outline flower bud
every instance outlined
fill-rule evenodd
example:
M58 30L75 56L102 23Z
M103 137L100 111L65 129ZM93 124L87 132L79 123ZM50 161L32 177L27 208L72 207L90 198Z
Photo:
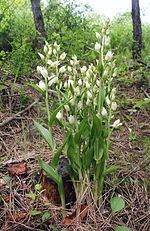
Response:
M95 47L94 47L96 51L99 51L101 47L101 45L100 44L96 42Z
M96 33L96 38L99 39L101 38L101 36L97 31Z
M87 98L90 99L92 98L92 95L90 91L87 91Z
M81 88L82 84L82 80L80 78L78 81L78 84Z
M53 49L53 54L56 55L57 53L56 49Z
M106 117L107 116L107 112L105 108L106 107L102 107L102 111L101 112L102 116Z
M42 80L39 82L40 83L36 85L42 90L45 91L46 90L46 86L44 82Z
M111 107L111 108L114 112L117 108L117 103L116 102L112 102Z
M57 119L60 120L62 119L62 113L63 112L59 111L56 116Z
M47 63L49 65L50 65L54 62L52 60L48 60Z
M108 94L105 99L107 105L109 106L110 104L110 100L108 96Z
M64 51L60 56L60 60L62 60L63 61L66 57L66 53Z
M117 128L123 124L121 122L120 124L120 119L119 119L115 121L114 122L112 125L113 128Z
M69 123L73 125L75 123L75 119L73 115L70 115L68 118Z
M80 90L78 85L74 90L74 94L77 96L81 95L80 94Z
M108 51L105 57L106 62L107 61L110 61L112 59L113 55L114 54L110 51Z
M85 84L87 89L90 89L91 87L88 81L86 81Z
M43 61L45 57L43 54L39 53L38 54Z
M80 69L82 74L84 74L86 72L87 68L88 67L84 66Z
M60 73L64 73L66 70L66 66L62 66L59 70Z

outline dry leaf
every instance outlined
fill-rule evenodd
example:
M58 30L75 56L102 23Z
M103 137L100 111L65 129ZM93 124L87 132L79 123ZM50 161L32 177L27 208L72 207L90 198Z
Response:
M14 214L13 215L11 219L16 220L14 221L19 221L26 218L27 217L27 213L23 213L19 212Z
M15 164L9 164L7 168L7 169L11 175L18 175L25 174L27 170L27 164L25 163L19 163Z
M76 215L76 211L74 212L70 215L66 217L63 221L63 226L66 226L64 227L71 225L76 225L79 220L80 222L86 217L88 210L88 206L84 205L81 206L81 211L79 217L79 219L77 219Z

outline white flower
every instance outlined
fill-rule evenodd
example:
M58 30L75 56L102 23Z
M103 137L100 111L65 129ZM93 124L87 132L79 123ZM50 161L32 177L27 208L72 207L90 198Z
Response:
M48 52L49 57L52 53L52 48L49 44L48 49L49 49Z
M74 67L73 69L73 74L76 75L77 75L77 71Z
M84 66L80 69L82 74L84 74L86 72L87 68L88 67Z
M53 63L52 61L51 67L57 67L59 65L59 61L54 61Z
M48 72L46 68L41 66L37 66L37 71L42 74L42 75L44 78L48 77Z
M111 99L114 100L115 99L116 89L117 88L113 88L111 92Z
M49 65L50 65L54 62L52 60L48 60L47 63Z
M74 61L72 60L70 60L70 65L74 66L72 65L74 65Z
M86 75L89 79L91 75L90 74L90 70L87 70Z
M97 86L100 86L100 82L101 81L97 80L96 81Z
M44 54L39 53L38 54L42 60L46 57L43 55Z
M123 124L121 122L120 124L120 119L118 119L115 121L114 122L112 125L113 128L117 128Z
M103 76L107 77L109 73L108 70L109 69L105 69L103 73Z
M64 107L67 112L70 111L70 107L67 105L64 106Z
M92 95L90 91L87 91L87 98L90 99L92 98Z
M101 38L101 36L97 31L96 33L96 38L99 39Z
M65 81L64 86L64 88L67 88L68 84L67 85L67 81Z
M112 59L113 55L114 54L110 51L108 51L105 57L106 61L110 61Z
M109 107L110 104L110 100L108 96L108 94L105 99L106 102Z
M37 72L41 73L42 69L42 66L37 66Z
M117 76L117 72L114 72L113 75L113 77L116 77Z
M117 108L117 103L116 102L112 102L111 107L111 108L114 112Z
M66 57L66 53L64 51L60 56L60 60L64 60Z
M104 39L104 43L106 47L110 45L110 38L107 36L105 36Z
M54 44L55 49L58 51L60 50L60 45L56 44L58 43L56 41Z
M49 82L48 83L49 87L50 86L54 83L57 83L58 79L58 77L54 75L50 76L52 77L48 77Z
M78 109L81 110L83 106L83 105L82 101L79 101L78 104Z
M87 98L86 105L88 106L90 104L90 100L88 99Z
M53 54L56 55L57 53L56 49L53 49Z
M80 95L80 89L78 85L74 90L75 95L78 96Z
M72 85L73 86L74 81L69 79L68 82L68 87L70 87Z
M63 112L59 111L56 116L57 119L60 120L62 119L62 113Z
M48 72L46 68L42 67L41 73L44 78L47 78L48 76Z
M39 83L39 84L36 85L42 90L45 91L46 89L45 83L41 80Z
M80 78L78 81L78 85L81 86L82 86L82 80Z
M102 32L103 35L105 33L105 29L103 27Z
M72 69L69 65L67 68L70 73L72 70Z
M62 66L59 70L60 73L64 73L66 70L66 66Z
M73 115L70 115L68 118L69 123L73 125L75 123L75 119Z
M101 112L102 116L106 117L107 116L107 112L105 108L106 107L102 107L102 111Z
M96 42L95 47L94 47L96 51L99 51L101 46L100 44Z
M44 45L44 49L43 49L45 53L49 50L48 49L47 45Z
M85 84L87 89L90 89L91 87L88 81L86 81Z

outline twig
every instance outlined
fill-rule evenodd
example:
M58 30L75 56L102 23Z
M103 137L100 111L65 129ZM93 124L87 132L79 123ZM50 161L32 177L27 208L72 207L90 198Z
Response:
M35 102L34 102L26 108L23 110L10 117L9 117L1 123L0 122L0 127L2 127L8 123L15 119L17 119L17 117L18 117L25 112L34 106L38 101L37 99Z
M147 98L150 99L150 95L147 93L143 87L141 87L141 89L144 93Z

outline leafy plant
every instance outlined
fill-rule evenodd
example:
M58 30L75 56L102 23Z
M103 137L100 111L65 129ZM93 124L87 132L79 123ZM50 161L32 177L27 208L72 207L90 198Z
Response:
M117 107L115 100L115 96L116 88L112 88L112 80L117 74L117 70L115 67L115 63L113 60L113 53L107 48L110 48L109 30L109 22L107 22L102 30L102 37L97 31L96 36L97 41L93 50L96 59L94 64L90 64L89 66L80 66L80 63L76 56L74 55L67 66L65 60L66 56L65 52L61 53L60 46L55 42L52 46L46 42L44 49L44 54L39 53L40 58L45 62L45 66L38 66L37 70L43 78L34 88L40 88L44 97L47 113L47 128L36 122L35 123L36 127L50 147L54 152L56 147L51 130L52 125L56 122L58 122L62 128L62 132L64 133L64 142L59 150L54 155L51 166L47 164L42 160L39 160L39 164L49 177L57 183L63 208L65 208L63 181L62 180L58 173L58 163L59 157L63 149L65 148L67 157L69 161L69 173L74 185L77 201L82 201L82 196L92 179L94 183L93 190L94 199L100 204L100 201L104 183L104 179L106 175L118 169L118 167L107 167L107 163L109 156L109 152L110 136L114 129L119 127L121 124L119 118L112 123L113 114ZM59 103L59 106L51 114L49 107L49 92L53 92Z

